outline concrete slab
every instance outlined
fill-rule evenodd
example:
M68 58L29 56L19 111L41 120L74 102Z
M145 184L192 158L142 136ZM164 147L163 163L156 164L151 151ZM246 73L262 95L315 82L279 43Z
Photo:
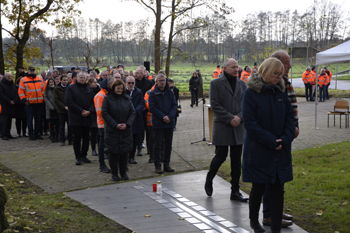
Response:
M130 182L117 184L104 187L93 188L65 193L65 195L82 203L111 219L138 233L155 232L165 232L169 233L180 232L250 232L248 213L248 203L243 203L229 200L230 190L230 184L221 178L216 176L213 183L214 189L213 197L207 197L203 187L206 171L199 171L169 176L140 180L136 182ZM152 191L152 184L158 180L162 181L163 191L161 195ZM294 224L293 226L282 230L282 232L299 233L307 232Z

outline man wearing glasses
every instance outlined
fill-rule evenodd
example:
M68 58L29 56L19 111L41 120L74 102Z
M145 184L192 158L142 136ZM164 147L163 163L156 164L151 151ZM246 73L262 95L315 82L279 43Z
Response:
M132 126L133 138L133 148L129 154L129 163L132 164L137 164L137 162L135 159L136 148L139 143L138 139L141 137L139 135L143 133L144 128L143 123L143 117L142 112L145 106L145 102L141 90L135 87L135 78L132 76L128 76L126 79L126 89L127 89L126 93L132 97L132 102L136 112L136 117L134 122Z

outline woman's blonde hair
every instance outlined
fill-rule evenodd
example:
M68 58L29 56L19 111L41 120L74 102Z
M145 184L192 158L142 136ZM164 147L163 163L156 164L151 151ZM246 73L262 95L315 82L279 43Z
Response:
M269 58L263 61L258 70L258 77L262 78L265 82L265 79L266 77L274 74L274 72L281 70L283 75L284 71L284 67L281 61L276 58L272 57Z

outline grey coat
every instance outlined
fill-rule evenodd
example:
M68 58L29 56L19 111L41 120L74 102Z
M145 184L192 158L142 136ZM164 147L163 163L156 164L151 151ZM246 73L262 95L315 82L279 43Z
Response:
M54 99L54 93L53 95L54 88L48 86L45 88L50 88L46 91L45 92L44 96L46 108L46 119L58 119L58 117L57 112L53 117L53 114L52 116L50 110L53 111L57 110L57 108Z
M230 122L234 117L236 115L242 118L241 107L241 98L243 93L247 87L246 86L245 82L241 80L237 77L236 80L235 90L233 94L229 81L223 73L220 77L211 81L210 86L209 95L210 93L210 102L211 108L214 113L213 123L213 127L212 144L221 146L236 145L242 145L244 142L244 138L245 130L244 125L242 120L240 126L236 127L231 126Z

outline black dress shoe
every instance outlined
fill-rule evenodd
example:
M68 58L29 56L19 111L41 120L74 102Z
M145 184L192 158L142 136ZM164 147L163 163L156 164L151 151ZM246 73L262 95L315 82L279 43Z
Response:
M121 175L121 180L129 180L129 178L127 174L123 174L125 175Z
M206 180L204 188L205 188L205 191L208 196L212 196L213 190L212 181Z
M137 156L142 156L142 150L140 149L138 149Z
M154 159L152 158L150 158L148 162L150 163L154 163Z
M259 221L254 221L250 220L250 226L254 231L256 233L266 233L266 230L260 225Z
M230 199L230 200L234 200L242 202L247 202L248 200L248 198L244 198L242 194L238 191L234 191L236 192L231 192Z
M6 136L4 136L3 135L2 140L8 140L10 139Z
M81 159L76 159L75 165L76 164L77 165L81 165L82 164Z
M121 180L119 176L117 175L112 175L112 180L117 182Z
M92 155L94 156L98 156L98 152L97 154L96 150L92 150Z
M165 165L164 168L164 172L174 172L176 171L169 166L170 165Z
M106 166L104 167L99 169L100 172L106 173L110 173L110 169Z
M132 164L137 164L137 161L133 159L129 159L129 163Z
M29 140L35 140L37 139L33 136L29 136Z
M293 220L293 216L291 215L289 215L285 213L282 214L282 219L287 220L291 220L292 221Z
M155 172L158 174L163 174L163 169L162 171L161 166L156 166L155 168Z
M284 228L288 227L289 226L293 225L293 222L289 220L286 220L282 219L281 227ZM267 218L263 218L263 225L270 226L272 225L272 221L271 217Z
M35 139L41 140L45 139L40 136L36 136Z
M17 139L17 137L12 137L14 136L10 135L7 137L10 139Z
M81 161L85 163L91 163L91 160L90 160L85 157L81 158Z

